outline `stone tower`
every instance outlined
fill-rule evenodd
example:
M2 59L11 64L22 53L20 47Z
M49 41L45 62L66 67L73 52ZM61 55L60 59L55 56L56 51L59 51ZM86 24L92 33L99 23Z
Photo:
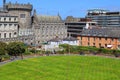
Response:
M21 30L23 28L31 28L32 27L31 24L31 14L33 6L32 5L28 3L29 4L19 4L16 2L17 3L12 4L14 3L10 3L6 4L6 8L9 14L14 16L18 16L18 19Z

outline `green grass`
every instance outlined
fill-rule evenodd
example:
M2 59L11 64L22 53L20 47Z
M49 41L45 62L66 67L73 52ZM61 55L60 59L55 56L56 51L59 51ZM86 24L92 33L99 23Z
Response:
M0 66L0 80L120 80L120 60L118 59L107 58L91 56L47 56L49 57L44 57L34 58L22 60L16 61Z

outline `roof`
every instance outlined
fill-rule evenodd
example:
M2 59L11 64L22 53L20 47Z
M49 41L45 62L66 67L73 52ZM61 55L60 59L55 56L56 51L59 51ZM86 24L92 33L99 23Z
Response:
M120 36L120 28L94 28L92 29L88 29L84 30L79 34L82 36L92 36L105 37L110 37L119 38Z
M41 22L61 22L62 21L60 16L55 16L43 15L37 15L37 17L40 23Z
M77 39L78 38L68 37L66 38L64 38L63 41L76 41Z
M49 42L60 42L62 40L59 38L55 38L48 41Z

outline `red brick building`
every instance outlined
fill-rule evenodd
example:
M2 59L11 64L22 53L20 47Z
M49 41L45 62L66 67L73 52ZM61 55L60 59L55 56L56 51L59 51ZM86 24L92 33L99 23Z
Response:
M120 28L113 28L115 29L111 28L98 28L94 29L89 29L83 30L81 34L77 37L79 40L79 45L82 46L93 46L99 48L106 48L115 49L119 49L120 47Z

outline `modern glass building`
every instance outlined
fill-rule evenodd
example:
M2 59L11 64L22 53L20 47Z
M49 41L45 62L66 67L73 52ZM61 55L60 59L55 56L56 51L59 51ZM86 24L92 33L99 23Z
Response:
M106 10L94 9L92 10L88 10L87 16L85 17L89 18L98 23L98 26L103 27L120 27L120 12L111 12Z
M92 28L97 26L97 23L92 21L91 19L83 18L76 18L72 16L68 16L65 21L65 26L67 27L67 31L68 35L72 35L71 36L76 38L78 35L79 34L85 29L87 29Z

